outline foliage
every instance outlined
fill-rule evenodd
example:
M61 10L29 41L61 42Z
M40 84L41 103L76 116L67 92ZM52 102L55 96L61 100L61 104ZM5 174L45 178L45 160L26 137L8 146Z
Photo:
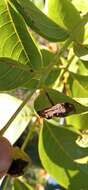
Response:
M4 134L12 123L18 114L23 108L30 98L33 102L30 107L29 112L29 131L26 138L25 138L21 149L25 149L26 145L33 137L35 131L37 130L39 137L39 155L43 166L48 173L61 185L66 189L71 190L88 190L88 184L88 129L87 125L88 121L88 53L88 4L87 0L78 0L80 1L72 0L49 0L45 1L45 7L47 7L46 13L45 13L39 9L43 9L44 3L42 0L40 2L27 0L1 0L0 3L0 90L3 94L4 91L8 93L13 90L19 88L27 89L27 96L14 114L1 130L0 135ZM13 182L14 189L34 189L24 181L26 180L21 181L16 178ZM14 133L16 141L25 128L16 136L17 131L15 129ZM23 156L17 148L18 151L14 154L20 154L20 160ZM51 118L49 121L45 115L49 114ZM55 107L55 105L59 105L59 108ZM54 52L54 44L56 48ZM35 98L31 98L34 94ZM42 114L44 118L40 118ZM17 124L19 129L21 126ZM3 190L7 188L4 186ZM63 121L61 117L64 117ZM56 117L51 117L52 115Z

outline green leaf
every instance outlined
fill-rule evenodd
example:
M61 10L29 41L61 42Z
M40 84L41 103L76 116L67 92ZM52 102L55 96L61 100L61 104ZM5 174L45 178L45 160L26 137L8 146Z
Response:
M88 1L86 0L72 0L72 4L79 10L77 11L80 11L86 14L88 11Z
M0 1L0 56L9 57L14 59L20 62L21 63L25 64L28 63L30 67L31 66L30 61L27 57L25 52L24 51L23 47L21 43L15 30L15 28L12 21L10 16L9 13L6 2L5 0L2 1Z
M71 116L66 118L67 124L70 125L72 124L75 128L79 130L86 129L87 128L88 118L88 113L86 114L81 115L77 115Z
M41 59L40 53L37 48L31 36L28 31L25 23L23 19L19 13L13 8L11 7L7 1L3 0L4 1L0 1L0 35L0 56L3 57L9 57L14 59L20 62L20 63L27 64L31 67L34 67L34 69L36 65L32 58L33 56L33 51L34 51L36 59L37 62L39 58L39 62L37 66L38 67L39 67ZM28 53L27 49L27 47L29 51L29 47L30 47L30 51ZM14 19L14 23L13 21ZM30 53L30 57L29 55Z
M52 67L52 69L45 81L45 85L49 87L52 87L57 79L60 73L60 69L54 67L53 69Z
M88 117L88 113L86 113L81 115L77 115L71 116L66 118L66 122L69 126L70 125L72 124L76 129L80 130L87 129ZM87 106L88 104L88 98L74 98L79 102L82 103L82 104ZM84 92L83 88L82 91ZM88 97L88 95L86 96ZM81 92L80 93L81 95Z
M40 10L44 8L44 1L42 0L32 0L32 1Z
M27 82L28 83L33 77L33 73L31 69L28 65L19 64L17 61L7 58L3 58L5 57L1 58L0 59L0 91L10 90L18 87L23 85L23 84Z
M46 108L52 107L51 101L49 99L46 94L46 92L47 92L54 105L56 105L58 103L65 102L72 103L74 106L76 110L73 114L78 114L83 113L87 111L88 111L88 107L86 106L84 106L77 102L73 99L72 98L67 96L62 93L61 93L58 91L51 89L47 89L45 93L45 91L42 91L41 93L35 101L34 105L35 109L37 112L42 110Z
M84 148L88 148L88 129L86 127L86 129L82 131L82 136L78 138L76 142L78 145L79 146ZM84 157L86 158L82 158L76 161L78 162L78 161L82 163L86 161L88 162L88 156Z
M81 25L82 20L80 16L80 14L77 10L72 4L70 1L66 0L54 0L50 1L50 0L48 2L48 14L57 24L66 29L70 32L69 33L73 39L74 38L77 42L78 40L78 42L83 40L83 34L84 32L83 25ZM80 29L80 34L79 32Z
M88 74L88 62L87 61L83 61L79 60L78 63L78 72L77 70L78 74L87 76Z
M46 49L41 49L41 50L43 61L44 66L47 66L54 60L55 54L50 51Z
M84 35L83 44L84 46L88 46L88 13L85 15L84 15L83 19L86 21L84 27Z
M58 24L66 29L70 30L71 31L77 24L78 23L79 23L81 19L80 18L79 12L76 9L72 4L73 3L69 3L71 2L67 0L51 0L53 1L48 1L48 13L51 18ZM76 19L74 19L74 14L75 16Z
M70 73L73 78L73 80L77 80L82 87L87 91L88 91L88 76L82 75L81 75L74 73L70 72L72 73Z
M45 168L56 181L66 188L71 190L76 189L74 190L82 189L82 188L86 190L86 187L88 187L88 181L86 180L88 175L88 168L87 164L79 164L75 161L78 159L82 157L82 158L88 155L88 150L87 148L85 149L80 148L75 142L77 138L78 134L74 131L73 131L69 128L61 126L56 126L46 121L45 120L43 128L41 130L39 138L39 153L42 163ZM79 182L80 179L80 184Z
M35 91L38 85L39 81L40 80L32 79L29 81L28 81L22 85L24 87L32 90L35 89Z
M45 38L51 41L63 41L68 38L68 33L67 31L56 24L43 13L29 0L11 0L9 1L15 5L17 9L21 14L24 18L26 22L34 31L38 33Z
M85 98L79 98L75 97L74 99L78 102L86 106L88 106L88 98L87 97Z
M86 45L84 45L74 44L74 51L77 56L82 60L84 61L88 61L88 46Z
M80 46L79 47L79 49L82 48L83 49L78 51L79 52L80 55L80 51L82 55L81 55L83 59L83 55L84 55L84 59L87 59L85 58L87 53L86 49L88 48L88 13L83 16L82 17L81 25L80 25L77 30L79 31L77 32L79 32L81 28L79 27L83 26L82 27L84 31L83 34L84 32L83 36L83 40L81 41L76 41L78 40L74 41L79 44L75 44L75 46ZM78 48L76 47L75 50L77 48L77 50L78 50Z
M52 86L56 80L60 72L60 69L57 67L59 66L55 67L52 67L52 69L45 81L45 85L48 86ZM55 54L46 49L42 49L41 51L43 59L43 63L45 67L46 66L47 67L51 62L52 64L53 59L54 61Z
M33 38L26 27L26 25L22 17L11 4L8 3L8 6L11 18L14 24L15 28L16 31L18 36L19 36L19 40L20 39L25 52L26 52L26 54L31 63L32 67L35 69L40 69L42 65L42 58L40 52L39 52L37 47L33 40Z
M87 76L88 72L88 62L86 61L82 61L83 66L84 68L83 67L84 75L86 74ZM82 66L82 65L81 64L81 66ZM82 74L83 74L83 73L82 72Z
M33 188L28 184L26 182L24 183L22 182L18 179L14 179L14 190L34 190L34 188Z
M50 1L50 0L48 2L48 13L51 18L58 24L63 27L70 30L71 31L77 24L81 20L80 17L79 13L76 9L72 4L73 3L69 3L71 2L67 0L54 0ZM74 14L75 16L76 19L74 19Z
M88 97L88 91L84 89L85 88L81 85L80 84L77 80L73 80L73 84L71 85L71 89L72 95L73 97L84 98Z

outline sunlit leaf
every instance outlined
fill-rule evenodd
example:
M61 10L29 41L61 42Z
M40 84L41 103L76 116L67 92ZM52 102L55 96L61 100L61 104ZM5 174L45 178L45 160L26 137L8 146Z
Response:
M1 33L0 38L0 56L12 57L13 59L17 60L22 63L25 64L28 62L29 66L30 65L30 61L28 60L26 55L21 44L19 39L17 35L15 30L14 29L13 24L9 15L8 9L7 8L6 1L4 0L2 1L0 1L0 35Z
M43 9L44 7L44 1L42 0L32 0L32 1L39 9Z
M88 148L88 134L84 132L83 131L81 138L79 137L76 141L76 142L80 147L84 148ZM86 158L82 158L75 160L80 163L85 163L83 162L88 163L88 156L84 157ZM85 128L85 130L86 130L86 129ZM87 128L87 130L88 130L88 129Z
M61 26L70 30L74 28L74 25L75 27L77 23L81 20L80 17L79 13L78 12L75 8L69 1L65 0L54 0L50 1L50 0L48 2L48 13L49 15L56 23L61 25ZM75 14L76 19L75 21L74 16Z
M9 5L8 1L2 0L4 1L0 1L0 56L3 57L9 57L14 59L20 62L20 63L27 64L31 67L34 67L35 69L35 66L39 68L40 63L41 61L41 57L37 47L36 46L29 32L23 19L19 13L12 7ZM39 60L38 64L36 64L32 55L33 53L34 50L36 56L35 56L36 61ZM29 48L31 50L28 52Z
M80 86L80 83L76 80L74 80L72 86L71 84L71 88L72 92L71 90L72 94L73 97L84 98L88 97L88 91L86 90L85 89L81 84Z
M26 27L26 25L21 15L17 12L15 8L12 7L14 6L10 6L12 5L8 3L8 7L10 12L10 15L15 27L16 32L19 37L19 38L21 41L21 43L26 54L31 63L31 66L35 69L40 69L40 68L42 65L42 58L40 52L39 52L37 47L33 40L33 38L32 38L30 33L28 31Z
M29 107L27 106L25 106L18 116L12 123L8 129L4 134L4 136L12 143L10 144L14 144L16 141L20 136L26 128L28 124L31 119L31 111ZM20 105L22 102L22 101L18 99L7 94L5 94L1 93L0 96L0 129L2 129L10 118Z
M88 11L88 1L86 0L72 0L73 5L80 11L84 13L87 13Z
M74 99L81 104L85 106L88 106L88 98L87 97L85 98L79 98L75 97Z
M72 73L70 73L74 80L77 80L82 87L87 91L88 91L88 76L76 74L71 72Z
M88 62L86 61L79 60L78 63L78 74L87 76L88 74ZM73 71L72 70L72 72L73 72Z
M84 30L83 28L83 24L81 27L82 18L81 20L80 14L77 10L72 4L70 1L66 0L49 0L48 3L48 14L50 17L51 18L59 25L64 28L68 30L71 35L71 39L72 38L76 39L76 41L82 41L83 37ZM79 32L80 29L80 34Z
M80 130L85 129L87 128L88 118L88 113L86 114L81 115L77 115L71 116L66 118L67 124L70 124L68 125L73 124L74 127Z

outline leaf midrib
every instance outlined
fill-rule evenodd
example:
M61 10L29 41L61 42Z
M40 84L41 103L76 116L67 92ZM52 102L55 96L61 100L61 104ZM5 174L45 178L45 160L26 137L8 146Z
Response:
M78 171L79 170L87 175L88 175L88 173L85 172L81 169L80 168L78 164L74 162L70 155L68 155L70 154L65 151L64 150L63 145L62 147L60 142L59 139L57 140L52 132L52 130L50 130L50 129L47 124L47 128L52 138L60 149L64 152L64 153L71 161L72 163L73 161L73 165L74 164L77 169L78 167Z
M27 54L23 45L21 41L18 33L17 34L17 30L13 21L13 19L9 10L9 5L7 5L11 2L6 2L7 10L8 13L12 24L14 30L17 36L18 40L20 43L24 52L24 53L29 61L30 64L30 60Z

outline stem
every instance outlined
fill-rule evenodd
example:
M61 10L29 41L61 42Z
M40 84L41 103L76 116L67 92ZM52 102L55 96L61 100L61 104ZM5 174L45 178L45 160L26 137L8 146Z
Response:
M62 82L62 79L66 71L68 71L68 69L70 65L71 64L74 57L74 55L72 55L72 56L69 60L67 65L63 70L62 68L60 74L55 83L53 87L55 90L57 88L60 82Z
M23 108L28 101L31 97L35 91L36 90L34 90L30 92L22 103L18 108L14 114L12 115L10 119L6 124L0 131L0 136L2 136L9 127L14 120L18 114Z
M21 149L24 150L29 142L32 138L35 130L34 130L36 126L34 123L32 124L31 125L31 126L29 130L28 134L25 140L22 145ZM31 122L29 122L28 127L30 123Z
M58 77L53 86L53 89L56 89L58 87L59 83L60 82L62 77L64 73L64 69L61 69L61 71Z
M52 106L54 106L54 102L53 101L49 95L47 91L45 91L45 93L48 99Z
M72 43L72 40L69 38L65 43L58 53L56 55L54 58L52 63L48 65L50 66L47 66L51 68L52 66L58 64L58 60L60 57L71 43ZM55 61L55 64L54 63Z
M45 68L43 72L43 75L41 84L43 84L45 81L47 77L51 71L53 66L58 64L58 60L60 57L71 43L73 41L69 38L65 43L58 53L57 53L55 57L54 55L54 58L50 64L46 67Z

